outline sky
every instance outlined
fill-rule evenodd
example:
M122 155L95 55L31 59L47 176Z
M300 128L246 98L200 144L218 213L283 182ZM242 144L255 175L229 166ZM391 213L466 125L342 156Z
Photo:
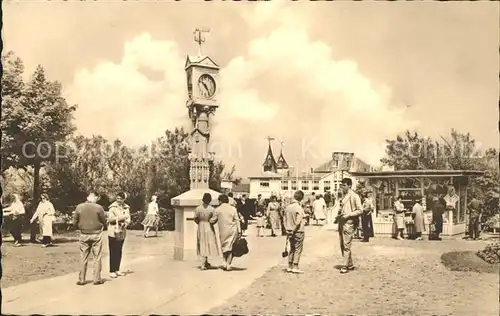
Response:
M284 154L289 164L305 170L330 160L333 151L349 151L370 164L378 165L384 153L385 140L409 129L434 138L448 135L451 128L470 133L482 147L498 147L499 4L495 2L305 2L276 1L261 3L208 2L190 1L176 2L145 2L101 0L81 2L13 1L3 2L3 37L5 50L13 50L24 62L28 76L38 64L43 65L49 79L62 82L67 102L79 105L74 119L79 133L88 136L100 134L110 139L119 138L131 146L146 144L174 127L190 127L186 106L187 90L184 69L186 55L196 55L198 48L193 39L193 30L198 27L210 27L202 50L220 65L220 106L211 120L211 150L229 166L235 164L237 175L248 176L260 173L267 149L267 136L274 137L273 148L277 157L282 140Z

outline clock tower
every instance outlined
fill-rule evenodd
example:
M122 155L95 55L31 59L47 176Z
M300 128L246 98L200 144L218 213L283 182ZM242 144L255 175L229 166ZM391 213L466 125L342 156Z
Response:
M203 32L208 32L208 30L200 29L195 29L195 40L199 46L199 51L197 56L187 56L185 66L187 82L188 97L187 104L188 112L192 125L191 137L190 168L190 189L209 189L209 163L213 160L212 153L208 152L210 136L210 116L213 115L218 107L218 103L217 99L219 90L219 66L209 57L202 54L201 45L204 41Z
M195 208L202 204L202 198L205 193L209 193L212 198L212 205L218 205L219 192L209 189L210 169L210 164L213 160L213 153L209 152L210 130L210 119L218 107L219 81L219 66L209 57L202 54L201 45L205 40L203 33L210 30L196 29L193 36L199 47L198 56L187 56L185 66L188 96L186 105L191 123L189 160L190 164L190 190L171 199L171 203L175 208L175 229L174 260L185 260L189 258L196 258L196 226L194 220Z

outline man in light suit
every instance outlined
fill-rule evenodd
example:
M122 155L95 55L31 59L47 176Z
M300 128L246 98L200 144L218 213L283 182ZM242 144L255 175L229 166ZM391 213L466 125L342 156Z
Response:
M351 249L356 230L359 225L359 216L363 214L363 208L359 195L352 190L352 180L349 178L344 178L341 182L341 189L344 193L344 197L340 203L340 213L338 217L339 231L340 245L344 261L343 266L340 270L340 273L344 274L354 269Z

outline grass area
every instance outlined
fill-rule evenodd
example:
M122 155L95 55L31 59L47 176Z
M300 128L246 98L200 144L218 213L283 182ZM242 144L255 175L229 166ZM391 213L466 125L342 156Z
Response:
M452 271L468 272L489 273L499 273L500 264L490 264L478 257L475 251L453 251L445 253L441 256L441 260L444 266L448 269Z
M24 243L22 247L14 247L12 239L9 235L3 240L2 249L2 261L3 273L1 282L1 286L4 288L42 279L54 277L78 272L80 261L80 255L78 243L78 233L74 231L69 231L54 236L55 247L42 248L40 244L36 244ZM159 232L159 237L144 239L141 231L130 231L129 229L124 247L124 253L130 256L139 256L147 254L155 254L168 251L172 248L167 245L171 240L171 234L168 232ZM104 249L103 260L107 260L108 246L105 240ZM29 233L22 236L24 240L29 240ZM89 265L89 270L92 265L92 260Z

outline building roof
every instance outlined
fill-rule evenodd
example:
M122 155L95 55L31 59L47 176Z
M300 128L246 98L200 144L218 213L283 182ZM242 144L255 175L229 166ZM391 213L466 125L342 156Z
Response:
M398 170L394 171L387 171L365 172L351 172L352 176L367 178L385 178L408 177L417 177L419 176L428 177L459 176L482 176L484 173L484 171L470 170Z
M268 151L264 162L263 165L264 168L263 168L265 172L268 171L276 172L277 167L276 165L276 161L274 157L270 143L269 144Z
M277 161L277 169L289 169L289 166L284 157L283 154L282 149L280 152L280 155Z
M215 69L219 69L219 65L213 61L210 57L206 56L189 55L186 57L185 68L186 69L193 65L197 65L203 67Z
M249 177L249 179L280 179L284 176L283 175L270 171L265 171L263 172L262 172L258 175Z
M328 173L333 171L333 160L331 160L322 164L316 168L314 170L315 173Z

